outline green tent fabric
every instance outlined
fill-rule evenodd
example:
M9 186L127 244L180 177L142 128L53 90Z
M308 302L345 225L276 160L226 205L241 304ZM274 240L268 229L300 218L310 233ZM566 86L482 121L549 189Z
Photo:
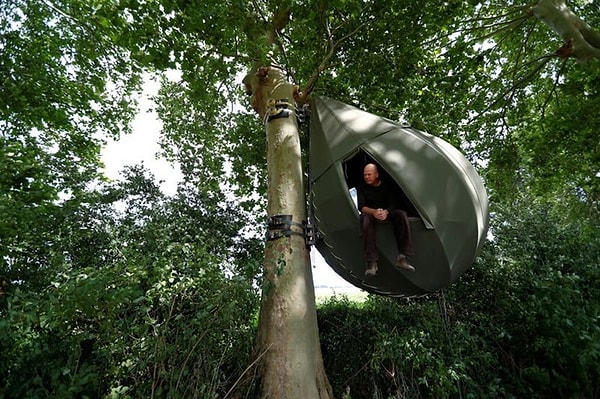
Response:
M475 259L485 239L489 222L487 193L480 177L474 168L456 148L439 138L325 97L314 97L310 112L310 158L311 208L317 233L316 247L330 266L347 281L370 292L392 296L410 296L421 295L444 288L465 272ZM389 178L393 179L409 202L414 212L410 219L415 249L411 262L416 268L415 272L400 271L393 267L397 254L391 225L383 223L377 230L377 244L380 255L378 275L368 278L364 276L365 264L359 225L359 214L351 194L351 181L362 180L362 167L351 169L348 165L356 165L357 154L362 154L377 163Z

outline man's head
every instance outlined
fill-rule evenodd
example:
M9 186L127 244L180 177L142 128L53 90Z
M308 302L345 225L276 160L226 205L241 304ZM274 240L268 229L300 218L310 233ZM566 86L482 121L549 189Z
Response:
M376 186L379 185L380 180L379 179L379 175L377 167L375 164L370 163L366 165L363 171L363 176L365 183L372 186Z

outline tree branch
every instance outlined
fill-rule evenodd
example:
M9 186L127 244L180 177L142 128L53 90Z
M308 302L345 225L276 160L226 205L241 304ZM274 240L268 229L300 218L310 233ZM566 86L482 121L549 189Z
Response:
M437 42L442 39L456 35L458 33L469 33L483 31L501 26L502 28L494 30L490 33L479 37L475 37L474 40L483 40L491 36L512 28L515 28L520 25L531 16L529 12L509 20L502 20L504 18L531 8L531 5L525 5L517 8L506 13L492 16L485 16L464 20L459 22L458 25L472 23L494 21L501 20L501 22L486 23L476 26L452 30L447 34L441 36L437 36L429 40L422 42L422 46ZM450 40L450 43L454 42L458 39Z
M307 102L308 97L314 88L322 72L327 69L338 48L347 40L353 36L367 25L371 21L365 21L349 33L340 38L339 40L335 41L329 23L326 22L325 27L327 35L328 48L326 53L314 72L310 77L306 85L298 93L296 100L297 103L301 105Z
M570 44L571 47L569 51L562 54L565 57L573 57L579 62L583 63L595 58L600 60L600 33L594 30L585 22L578 17L567 5L565 0L540 0L533 9L533 14L563 39L564 44Z
M523 76L514 82L510 87L505 90L492 101L486 108L476 115L469 119L469 123L470 123L481 115L486 113L499 103L502 99L509 95L512 95L518 88L523 86L526 83L552 59L557 56L553 53L540 57L537 59L530 62L531 63L538 61L541 61L536 66Z
M557 101L560 97L556 93L556 89L558 85L560 77L562 73L567 66L567 61L566 59L562 61L562 64L560 69L556 74L554 81L553 86L550 92L542 106L541 111L541 119L543 119L545 115L546 108L550 102L554 94L555 95L556 95Z

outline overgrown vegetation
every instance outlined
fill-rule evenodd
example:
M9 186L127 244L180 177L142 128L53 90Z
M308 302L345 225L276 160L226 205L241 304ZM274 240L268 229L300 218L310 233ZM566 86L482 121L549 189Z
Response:
M194 398L223 398L242 374L251 351L256 325L258 298L252 279L261 258L260 243L250 241L241 246L227 248L228 239L235 237L235 226L220 225L221 231L196 228L212 221L210 210L202 216L189 203L190 193L168 199L137 171L129 177L137 183L111 199L129 202L123 213L112 212L107 205L94 205L71 216L70 238L52 246L71 244L61 249L73 263L73 269L46 273L49 284L31 291L24 281L4 293L0 320L1 398ZM341 295L322 303L318 309L321 344L330 380L337 398L598 398L600 390L600 229L583 221L566 221L546 204L519 203L494 214L493 237L474 266L453 287L423 298L397 299L369 296L366 301L353 302ZM210 237L193 240L187 235L210 230ZM222 234L210 247L224 252L209 250L205 243ZM224 271L231 267L237 270L235 277Z
M3 382L0 397L7 398L194 397L218 397L241 371L252 347L253 323L258 304L253 282L262 254L262 244L252 239L240 240L238 233L241 224L239 215L218 198L210 199L197 190L182 186L176 196L169 198L162 194L151 178L137 168L128 173L126 182L97 193L74 209L65 205L64 223L53 230L54 240L30 244L41 246L48 263L37 273L45 277L29 281L27 273L20 280L4 281L0 325L0 378ZM30 257L6 258L14 275L18 275L20 265L29 263ZM117 212L116 203L125 210Z

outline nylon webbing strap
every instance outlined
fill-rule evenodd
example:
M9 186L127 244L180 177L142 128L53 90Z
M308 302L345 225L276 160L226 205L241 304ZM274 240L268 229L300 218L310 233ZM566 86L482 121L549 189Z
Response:
M292 215L276 215L268 218L267 227L267 241L270 241L284 237L288 237L292 235L296 235L300 236L305 237L306 233L305 224L292 221ZM296 228L295 230L292 228Z

